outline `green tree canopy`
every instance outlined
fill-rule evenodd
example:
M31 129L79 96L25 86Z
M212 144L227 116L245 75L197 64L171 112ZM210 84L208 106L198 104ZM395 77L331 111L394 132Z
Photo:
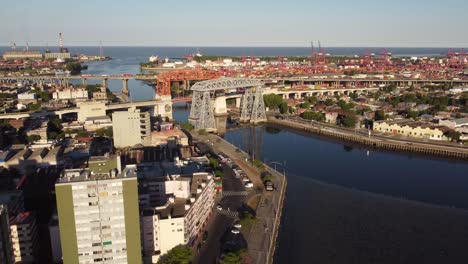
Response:
M306 109L310 109L311 105L310 103L306 101L307 102L304 102L300 104L300 108Z
M70 74L79 74L81 72L82 68L81 63L79 62L68 62L66 65L66 69L72 73Z
M193 256L193 254L192 250L189 246L185 245L178 245L167 252L166 254L162 255L157 263L160 264L186 264L190 263Z
M281 114L285 114L289 113L289 108L287 103L286 102L282 102L279 106L280 112Z
M375 112L375 120L379 121L380 120L384 120L386 119L385 112L383 110L379 110Z
M113 137L113 128L111 127L104 127L106 128L101 128L97 130L96 130L95 134L97 135L95 136L106 137Z
M342 124L346 127L355 127L356 123L357 123L357 119L355 115L351 114L347 114L346 116L342 118Z
M268 94L263 96L265 104L265 107L267 107L274 110L277 110L283 102L284 101L281 95L272 94Z
M40 140L42 138L38 135L29 135L31 136L27 136L27 141L30 143L32 143Z
M329 98L327 100L326 98L325 104L326 106L330 106L334 104L333 100Z
M309 111L310 112L305 112L300 116L303 118L309 120L322 121L326 120L325 119L323 114L319 112Z
M419 111L409 111L408 113L408 117L414 119L416 119L419 115Z
M311 97L306 97L305 100L306 101L310 103L311 105L315 105L317 102L317 97L313 96L309 96Z
M240 249L242 250L239 250L227 253L227 254L222 257L219 263L222 264L234 264L251 263L251 261L250 257L245 249Z

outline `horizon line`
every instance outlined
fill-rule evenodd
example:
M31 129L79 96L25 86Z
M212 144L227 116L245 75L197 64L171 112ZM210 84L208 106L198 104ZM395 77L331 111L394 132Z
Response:
M294 46L290 45L280 46L254 45L251 46L247 45L182 45L138 45L124 44L120 45L119 44L115 45L102 45L104 47L132 47L139 48L137 47L146 48L158 47L163 48L307 48L311 49L311 46ZM339 46L332 45L328 46L322 46L323 49L328 48L416 48L427 49L434 48L459 49L468 48L468 46L465 47L461 46L403 46L394 46L390 45L386 46L353 46L355 45L347 46ZM71 45L64 45L64 47L97 47L101 46L100 44L94 45L78 45L75 44ZM55 48L60 46L40 45L30 45L28 47L44 47ZM0 47L6 47L11 48L11 45L2 43L0 43ZM18 45L15 47L26 47L26 45ZM319 47L313 47L316 49Z

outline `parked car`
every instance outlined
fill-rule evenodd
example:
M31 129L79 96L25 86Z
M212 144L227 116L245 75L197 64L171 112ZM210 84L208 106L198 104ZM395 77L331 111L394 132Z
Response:
M216 209L221 211L222 210L223 210L222 206L219 204L217 204Z
M241 222L236 222L234 225L235 228L239 229L243 226L239 223Z
M251 182L246 182L245 185L246 188L253 188L253 183Z
M234 228L235 229L233 229L230 231L234 234L238 234L241 232L239 230Z
M268 191L273 191L274 189L274 184L270 181L266 181L265 184L265 189Z

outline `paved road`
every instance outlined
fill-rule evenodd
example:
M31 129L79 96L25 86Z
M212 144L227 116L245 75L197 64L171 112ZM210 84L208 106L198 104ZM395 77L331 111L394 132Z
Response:
M225 175L223 179L223 191L230 195L223 196L218 203L222 206L223 210L214 209L215 213L213 218L207 228L208 234L207 242L203 243L199 252L194 259L194 263L201 263L206 264L216 263L217 258L220 254L222 249L223 238L225 239L225 235L229 234L234 222L238 220L238 210L248 197L247 193L240 179L236 178L231 168L225 164L222 164ZM202 149L209 149L208 144L201 143L197 146Z
M198 137L217 153L222 152L231 158L241 169L245 171L250 180L254 183L255 189L261 193L261 198L259 206L256 211L256 215L257 221L247 233L246 230L241 231L245 237L249 253L252 258L252 263L260 264L269 263L271 253L271 247L274 243L274 237L275 231L279 223L279 205L282 198L281 187L285 183L282 175L272 170L274 176L273 181L277 189L272 192L265 192L260 177L258 170L245 161L246 154L236 150L237 148L225 141L214 135L209 135ZM229 191L232 189L243 188L242 184L239 186L240 181L234 177L231 170L226 170L226 175L223 181L224 187L224 191ZM237 196L229 196L223 198L221 204L225 210L227 206L231 210L236 204L232 198ZM252 196L255 192L249 190ZM205 260L205 255L202 259Z

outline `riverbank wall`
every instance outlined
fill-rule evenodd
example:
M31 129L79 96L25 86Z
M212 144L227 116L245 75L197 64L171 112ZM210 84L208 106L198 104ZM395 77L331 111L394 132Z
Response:
M420 143L399 141L396 139L385 139L372 137L368 137L343 130L333 129L310 124L305 124L289 120L279 119L272 117L268 117L268 124L277 125L311 133L327 137L335 138L341 140L359 144L379 149L401 152L410 152L419 154L436 156L455 159L468 160L468 149L456 148L447 146L433 145L429 143Z

